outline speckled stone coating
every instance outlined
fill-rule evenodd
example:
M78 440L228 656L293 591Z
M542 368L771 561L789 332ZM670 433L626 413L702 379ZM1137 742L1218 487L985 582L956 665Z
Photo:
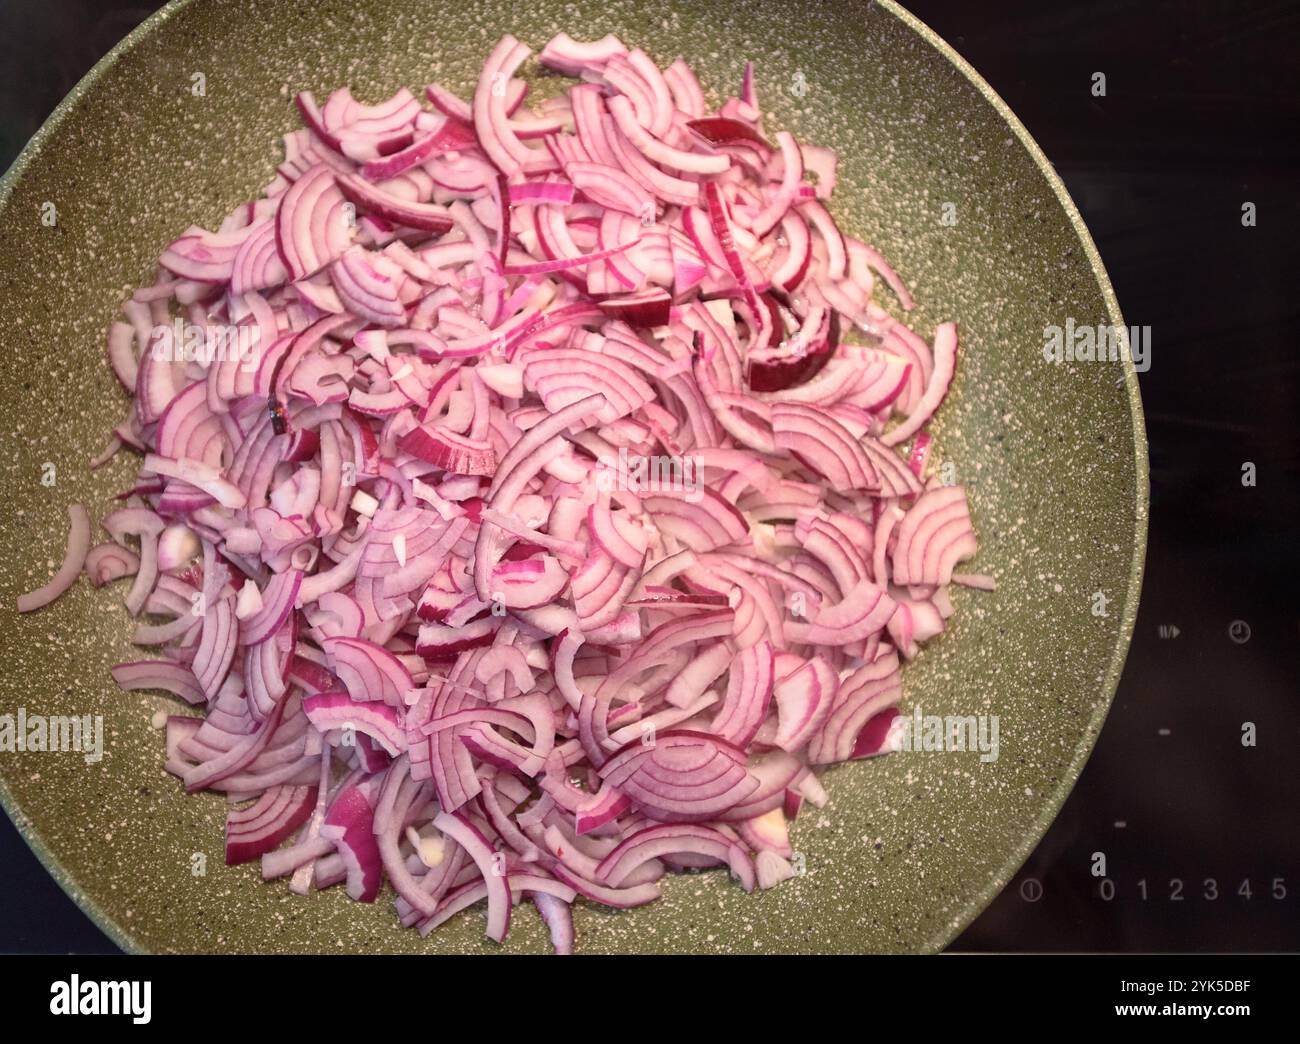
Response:
M58 881L126 948L145 951L491 952L477 907L426 939L398 927L388 892L372 907L350 902L338 888L303 899L261 881L256 864L227 869L222 860L224 801L215 794L188 798L163 768L163 735L150 722L167 698L116 691L108 667L134 655L120 585L96 592L84 582L53 607L21 619L13 609L16 594L44 582L62 554L68 501L85 500L98 518L135 472L131 454L92 475L86 466L127 404L104 362L104 334L125 291L147 279L160 249L193 221L209 226L271 179L282 133L299 125L292 93L348 85L365 101L436 79L466 93L493 41L508 30L538 48L560 28L587 39L612 30L664 63L685 55L716 102L737 89L745 59L755 59L760 100L770 125L838 149L843 160L833 210L845 228L886 253L920 302L910 321L925 338L944 319L958 320L963 340L956 382L937 420L932 469L949 463L968 490L982 550L967 569L997 574L996 594L955 589L956 618L905 672L903 711L999 715L1000 758L985 765L976 753L901 753L828 771L829 808L804 813L792 830L806 873L766 893L747 896L720 872L670 879L662 902L621 914L580 905L576 915L579 951L767 952L935 951L950 941L1011 878L1058 810L1090 750L1117 684L1136 611L1147 522L1146 442L1132 364L1047 364L1041 354L1046 324L1123 322L1100 261L1075 209L1030 136L992 91L931 32L891 2L734 4L632 0L526 5L415 0L189 0L168 6L117 47L71 94L0 185L0 432L0 713L104 714L106 756L93 766L74 753L0 753L0 797ZM521 908L506 948L521 953L548 949L540 919ZM43 203L54 203L56 224L42 224ZM45 463L57 468L53 487L40 482Z

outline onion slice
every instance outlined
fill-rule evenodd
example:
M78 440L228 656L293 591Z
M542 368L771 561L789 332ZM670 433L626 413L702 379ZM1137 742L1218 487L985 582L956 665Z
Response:
M44 586L19 596L16 609L21 613L31 612L50 604L72 586L82 571L90 548L90 523L87 509L82 504L71 504L68 509L69 519L69 529L63 561L53 577Z

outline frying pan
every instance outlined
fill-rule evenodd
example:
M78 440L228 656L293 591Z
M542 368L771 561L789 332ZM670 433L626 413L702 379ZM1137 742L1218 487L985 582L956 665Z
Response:
M998 715L998 759L967 753L901 753L828 771L829 808L799 818L793 836L805 873L778 888L748 897L719 873L670 880L663 902L622 914L581 907L576 918L580 951L933 951L943 948L1009 881L1056 814L1090 751L1117 685L1137 609L1147 521L1147 449L1132 363L1051 364L1042 357L1045 325L1124 323L1095 247L1058 177L1014 114L955 52L898 5L786 0L761 7L703 0L588 0L530 5L399 0L179 0L150 18L95 67L60 106L0 184L0 421L4 491L0 520L0 713L103 715L105 755L0 753L0 798L52 875L123 948L142 951L489 951L477 913L463 915L426 940L398 927L389 901L362 907L335 889L302 900L260 880L256 866L223 866L221 797L189 797L162 771L163 737L150 723L167 698L117 692L107 669L132 654L119 594L80 585L52 607L19 619L15 595L44 581L62 551L68 501L84 501L100 514L134 473L126 458L92 474L86 465L123 411L124 399L103 361L103 335L125 290L147 279L160 248L192 221L209 226L271 179L279 134L298 125L292 92L345 85L369 101L436 79L467 92L490 45L506 30L538 47L559 29L587 39L612 31L664 62L685 54L717 98L735 91L746 58L756 61L760 99L774 124L839 151L842 163L834 210L845 229L882 249L916 291L915 327L926 337L946 318L961 323L962 350L956 382L935 424L938 462L968 488L981 551L969 568L998 576L997 593L955 590L955 621L905 672L904 713ZM540 920L520 916L507 948L539 952L547 947Z

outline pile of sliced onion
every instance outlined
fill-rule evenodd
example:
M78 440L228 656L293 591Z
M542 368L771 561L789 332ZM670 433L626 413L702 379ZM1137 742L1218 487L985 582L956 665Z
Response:
M154 282L135 293L108 334L109 363L133 400L111 446L138 450L144 462L92 548L86 509L74 504L67 558L49 583L19 601L24 612L52 602L84 571L96 586L125 579L141 658L113 670L123 689L165 689L202 712L168 719L165 763L190 791L217 790L228 800L227 861L253 861L298 892L338 885L364 903L393 886L399 919L425 933L482 900L489 938L503 940L520 899L534 903L560 953L571 951L576 897L622 909L654 901L664 874L722 865L748 891L792 877L790 827L804 800L824 804L818 768L888 750L902 664L948 625L950 582L991 589L991 578L953 572L977 550L964 490L929 479L930 421L955 374L957 327L941 324L929 344L872 299L879 278L907 311L912 297L877 251L840 230L825 205L834 182L835 154L763 128L750 69L740 94L709 111L694 73L680 58L665 69L613 37L581 44L560 34L539 59L580 82L529 112L519 71L530 49L508 36L491 53L470 99L436 85L371 106L343 91L297 99L306 126L285 136L286 158L262 197L237 208L215 232L192 226L162 253ZM238 332L248 351L163 352L161 329L180 319L194 330Z

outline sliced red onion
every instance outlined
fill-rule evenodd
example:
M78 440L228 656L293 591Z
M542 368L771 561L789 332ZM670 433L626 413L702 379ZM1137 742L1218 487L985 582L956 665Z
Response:
M730 158L721 154L705 154L690 152L675 148L656 138L641 126L637 119L630 101L624 96L615 96L608 101L609 110L620 130L636 148L643 152L649 160L686 173L699 174L716 174L726 172L731 164Z
M394 178L406 171L434 157L448 153L457 153L473 146L475 142L473 128L462 119L445 116L432 129L426 128L422 136L404 148L363 164L361 168L362 177L377 182Z
M190 484L206 493L225 508L243 508L248 500L243 491L222 475L220 469L215 466L199 461L184 458L172 459L153 454L147 454L144 463L145 470Z
M635 244L625 244L613 248L596 251L586 255L535 262L506 264L504 271L511 275L523 274L528 275L537 275L563 271L586 266L617 256Z
M292 279L299 280L314 274L343 252L350 237L350 228L342 194L330 168L323 164L308 171L285 193L278 210L276 224L276 242L280 257Z
M110 326L106 346L107 357L110 365L122 386L129 392L135 389L138 373L138 362L135 352L135 332L131 323L115 322Z
M370 251L354 245L343 252L329 268L330 276L341 304L354 315L379 325L392 327L402 325L406 318L406 311L400 296L405 279L402 269L384 254Z
M564 181L544 179L509 185L509 200L511 204L556 204L566 206L574 201L574 185Z
M496 472L496 462L495 453L490 443L465 437L444 428L415 426L397 442L402 450L441 469L455 474L491 476Z
M165 250L159 259L159 263L176 275L198 282L222 284L230 280L238 251L250 234L249 227L229 233L211 233L197 226L192 226Z
M68 537L63 561L53 577L42 587L19 596L16 609L21 613L30 612L48 605L71 587L83 570L90 547L90 523L87 509L82 504L71 504L68 509L70 523Z
M836 491L847 492L854 489L879 489L879 481L876 470L859 441L837 418L813 407L795 403L777 403L771 409L771 421L777 447L788 451L827 480Z
M757 886L763 891L795 876L795 869L786 858L771 850L763 850L758 852L755 861Z
M615 166L591 162L570 162L564 170L574 186L588 198L600 206L638 217L647 213L653 214L655 209L653 199L632 176Z
M472 102L472 118L481 149L496 168L507 177L548 165L531 149L520 141L508 118L504 87L530 52L530 48L507 34L491 53L482 69Z
M296 601L303 577L302 570L291 568L273 577L261 595L261 607L255 614L240 624L240 642L247 646L256 645L267 640L279 631L291 612Z
M894 604L887 594L867 580L863 580L847 593L839 603L820 607L808 623L797 621L787 621L784 628L786 637L795 642L814 645L845 645L864 640L884 627L894 610Z
M227 865L235 865L253 860L276 848L308 819L316 803L317 787L277 785L269 788L254 803L243 809L233 810L227 815L225 861Z
M351 202L372 214L401 225L430 232L439 233L448 231L453 225L452 219L444 207L433 204L409 201L368 182L358 175L345 175L338 178L338 187Z
M353 699L361 701L382 701L391 706L401 706L406 692L412 688L414 683L409 670L394 654L384 647L368 639L338 636L322 640L321 647L335 673L342 681Z
M572 955L574 951L574 933L571 904L545 892L533 891L528 893L549 931L554 951L558 955Z
M204 702L204 693L190 668L179 663L165 660L152 660L118 664L110 670L114 679L123 690L140 690L159 689L173 693L192 705Z
M870 722L897 703L901 695L897 654L891 650L877 655L876 659L848 675L841 683L830 714L807 749L811 764L828 764L853 758L859 735Z
M783 808L775 808L769 812L739 824L738 832L743 840L761 855L762 851L772 851L789 859L793 854L786 815Z
M908 467L918 479L923 479L925 468L932 442L932 439L928 432L923 432L917 436L908 457Z
M659 735L649 744L635 741L611 757L600 769L602 778L611 786L620 790L638 807L653 817L668 822L689 822L707 820L741 802L758 786L758 781L746 772L744 752L711 735L684 730L671 730Z
M765 640L739 653L729 675L728 686L723 704L711 724L711 730L737 747L747 748L766 718L773 691L774 669L774 656L771 644Z
M938 585L950 583L955 565L973 555L977 549L975 533L971 525L964 487L952 486L934 489L923 493L907 511L897 530L897 541L892 559L894 581L901 585Z
M953 571L977 550L964 489L925 482L930 423L955 373L956 325L940 325L932 347L871 299L880 280L910 309L908 287L875 250L841 231L828 209L838 157L787 133L763 134L754 67L716 112L681 59L665 69L612 36L584 45L560 33L540 60L583 81L529 112L524 43L504 37L481 68L472 103L431 85L431 113L406 89L370 106L343 90L296 99L306 127L285 137L286 158L261 199L239 205L213 232L191 225L164 249L157 278L129 298L107 340L108 364L135 401L110 446L141 451L144 467L104 523L112 542L90 549L88 518L76 507L66 560L51 584L19 602L24 611L54 599L83 567L94 585L133 575L127 609L152 615L134 634L156 657L112 669L123 689L160 689L201 707L206 717L168 721L166 766L191 790L220 789L238 800L228 819L228 859L262 859L267 879L291 873L295 893L340 882L361 902L393 883L400 921L425 933L486 898L490 938L505 939L512 901L533 900L561 953L573 950L572 901L630 908L656 899L662 874L726 864L746 891L792 877L790 823L803 801L828 802L811 767L886 753L901 691L899 664L951 623L950 582L992 591L992 577ZM204 355L169 343L177 312L205 334ZM228 325L250 342L220 355L208 341Z
M991 592L997 589L996 577L990 575L976 574L960 574L954 573L951 578L952 582L959 585L982 591Z
M382 860L373 830L374 806L378 788L372 777L347 785L331 804L320 831L321 837L334 842L346 870L346 891L353 900L370 903L376 899L383 881Z
M674 823L648 827L629 836L604 858L595 870L599 880L614 887L620 887L635 870L649 860L685 853L728 863L734 873L744 884L747 891L754 887L754 871L747 855L742 847L717 830L699 825Z
M557 863L552 869L557 878L574 889L578 894L603 905L619 909L633 908L653 902L661 896L661 890L656 884L646 883L624 888L617 888L587 879L573 872L562 863Z
M704 488L694 492L677 490L642 498L642 507L650 514L659 530L670 535L695 552L706 552L741 541L748 536L748 526L742 515L713 490Z
M505 858L493 850L489 841L478 828L460 813L440 812L433 820L434 826L460 844L477 866L487 890L488 912L486 935L498 943L503 942L509 927L511 910L510 881L505 869Z
M884 435L882 441L889 446L899 445L918 431L933 415L945 397L955 372L958 341L956 324L951 323L940 324L936 332L933 351L934 355L934 369L926 386L924 394L904 422Z
M822 659L814 658L775 685L774 697L778 710L778 730L772 741L774 745L790 752L799 751L817 731L830 713L839 684L838 674Z
M378 702L357 700L345 693L333 692L321 692L303 698L303 709L309 719L321 733L336 730L353 730L368 735L377 742L392 756L397 756L405 748L405 738L400 714L393 708Z
M574 40L567 33L561 32L550 40L538 57L542 63L569 76L578 76L588 71L601 69L611 58L627 54L627 48L612 33L594 42L582 43Z
M224 598L209 607L204 615L200 643L192 664L192 668L202 690L209 699L214 697L230 669L237 648L238 638L238 623L234 614L233 599Z
M625 322L634 327L641 328L661 327L667 324L670 318L671 297L661 289L650 289L637 294L605 299L600 304L601 309L611 318Z
M92 584L97 587L121 578L135 574L140 564L139 557L128 549L114 543L107 543L91 548L86 557L85 564L85 571Z
M764 149L771 150L771 146L752 125L742 120L722 116L689 120L686 124L689 130L711 146L734 144L740 142L761 145Z

